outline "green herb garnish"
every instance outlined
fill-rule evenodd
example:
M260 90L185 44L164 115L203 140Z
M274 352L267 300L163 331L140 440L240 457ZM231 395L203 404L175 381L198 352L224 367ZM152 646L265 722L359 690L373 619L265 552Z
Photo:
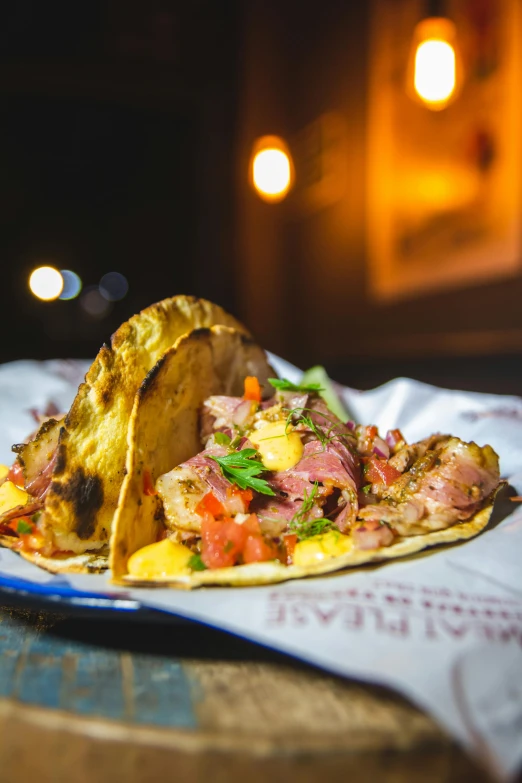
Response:
M271 378L267 380L276 390L281 391L308 392L314 392L318 393L322 391L320 383L296 384L286 379L279 379Z
M307 518L313 508L318 492L319 483L315 481L310 493L304 492L303 504L300 509L292 518L289 523L289 529L298 535L299 541L322 533L331 528L334 522L324 517L312 519Z
M218 445L226 447L230 446L231 442L231 438L225 433L219 431L214 433L214 440Z
M203 562L200 554L194 554L188 562L188 566L194 571L202 571L207 569L206 565Z
M316 366L309 369L303 374L302 381L305 384L319 384L322 388L321 395L330 410L340 419L344 421L350 418L349 412L340 398L333 383L322 366Z
M331 418L320 411L316 412L309 408L296 407L288 412L285 431L285 435L292 422L292 418L297 418L297 424L304 424L315 436L321 443L324 450L328 443L337 438L346 437L344 433L338 433L335 431L342 423ZM327 421L331 422L325 433L322 426L316 424L309 413L315 413L319 416Z
M33 527L31 523L27 523L27 522L23 520L19 520L17 524L17 533L22 534L28 534L32 533L33 529Z
M224 477L236 485L241 489L246 489L250 488L259 493L267 495L275 495L275 493L268 484L266 480L257 477L261 473L266 472L266 468L260 461L258 453L255 449L245 449L222 457L208 456L218 463L221 468Z

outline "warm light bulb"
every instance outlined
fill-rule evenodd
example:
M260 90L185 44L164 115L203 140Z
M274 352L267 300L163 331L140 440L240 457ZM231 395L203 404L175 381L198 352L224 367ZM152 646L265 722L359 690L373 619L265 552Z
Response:
M264 137L255 143L251 165L251 173L252 183L258 194L264 200L270 202L281 201L287 194L291 187L293 179L293 168L291 158L284 142L277 137Z
M455 55L454 49L448 42L433 39L422 42L417 49L415 57L415 64L414 85L417 93L423 100L429 103L439 103L450 98L455 88L456 80Z
M50 301L58 298L62 292L64 285L64 281L60 272L53 267L45 266L35 269L31 274L29 280L29 286L32 293L38 298L45 301Z
M456 27L449 19L434 17L421 21L415 29L408 71L408 88L411 96L428 108L434 110L444 109L456 96L461 85L462 75L459 52L456 43Z

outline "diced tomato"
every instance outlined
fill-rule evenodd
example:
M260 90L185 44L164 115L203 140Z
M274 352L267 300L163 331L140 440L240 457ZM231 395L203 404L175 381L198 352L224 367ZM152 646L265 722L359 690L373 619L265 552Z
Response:
M201 556L204 563L209 569L213 569L233 566L241 562L247 563L264 561L278 558L280 554L277 546L266 541L262 535L258 519L255 514L251 514L241 525L228 518L216 520L208 516L202 520L201 533L202 538L201 549Z
M17 459L11 467L5 479L10 481L17 486L24 489L25 480L22 467Z
M378 429L376 426L372 425L366 427L366 437L369 439L374 439L378 434Z
M154 484L152 480L151 474L149 470L145 469L143 473L143 490L145 495L149 496L153 496L157 494Z
M236 497L240 498L243 508L242 514L248 512L249 505L253 498L253 493L251 489L240 489L237 485L233 484L231 487L227 488L227 496L231 498Z
M236 564L246 541L248 533L241 525L235 523L230 517L220 521L203 519L201 532L202 536L201 557L207 568L212 569L232 566Z
M35 526L31 518L26 516L21 516L23 517L16 518L9 521L6 526L19 535L23 533L20 531L25 531L25 534L30 534L35 530ZM30 530L27 529L29 526Z
M234 566L240 562L249 563L276 559L280 559L280 552L278 547L263 538L257 516L253 513L240 525L230 518L215 520L209 513L203 518L201 528L201 557L203 562L209 569L213 569Z
M43 535L36 529L33 533L29 534L23 534L19 536L21 544L20 548L24 550L35 551L39 551L43 549L46 545L46 541Z
M34 522L28 517L20 517L10 521L6 526L15 532L18 536L17 548L26 551L38 551L43 549L47 543L43 535L37 528Z
M259 402L261 401L261 388L257 377L253 376L246 376L244 383L244 399Z
M219 517L224 516L225 510L222 504L215 496L212 492L208 492L196 506L195 511L198 515L203 516L207 513L211 514L214 517Z
M386 438L386 442L390 448L392 453L396 453L398 449L403 447L406 443L405 439L400 429L392 429L387 432Z
M293 556L296 544L298 539L296 534L286 534L283 538L286 554L286 559L287 565L291 565L293 562Z
M279 551L276 545L268 542L260 535L252 535L248 537L243 550L243 559L244 563L262 562L279 558Z
M263 538L258 518L256 514L250 514L242 526L247 535L243 550L243 562L245 563L266 561L280 558L280 552L278 546Z
M372 484L375 483L382 484L389 486L402 475L397 469L390 465L387 460L378 458L374 456L368 460L364 467L364 475L367 482Z
M247 531L248 535L261 535L261 530L258 518L256 514L250 514L248 518L243 523L242 527Z

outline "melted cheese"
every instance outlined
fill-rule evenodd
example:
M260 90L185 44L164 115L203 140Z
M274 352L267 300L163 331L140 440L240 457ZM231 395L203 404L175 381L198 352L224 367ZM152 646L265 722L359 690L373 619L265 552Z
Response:
M14 484L8 480L0 485L0 515L16 507L25 505L29 499L29 495L24 491L20 489Z
M258 449L262 463L268 470L277 471L283 471L294 467L301 459L303 452L303 445L299 434L291 430L284 421L269 422L249 435L249 439Z
M329 558L336 557L345 554L353 549L353 542L350 536L343 535L337 531L330 531L326 533L306 539L297 543L293 555L293 564L300 566L307 566L315 564Z
M183 545L167 539L145 546L133 554L128 561L128 574L144 579L173 576L181 574L189 574L191 570L188 564L193 555L192 551Z

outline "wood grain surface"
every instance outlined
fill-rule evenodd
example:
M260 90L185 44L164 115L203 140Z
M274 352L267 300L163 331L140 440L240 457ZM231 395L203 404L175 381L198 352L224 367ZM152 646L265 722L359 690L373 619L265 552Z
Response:
M484 781L489 780L428 717L391 691L329 676L285 657L219 632L186 623L143 623L108 620L76 619L6 608L0 610L0 780L6 783L36 780L40 783L105 783L123 780L127 783L158 780L195 781L326 781L381 781L397 783L413 781Z

